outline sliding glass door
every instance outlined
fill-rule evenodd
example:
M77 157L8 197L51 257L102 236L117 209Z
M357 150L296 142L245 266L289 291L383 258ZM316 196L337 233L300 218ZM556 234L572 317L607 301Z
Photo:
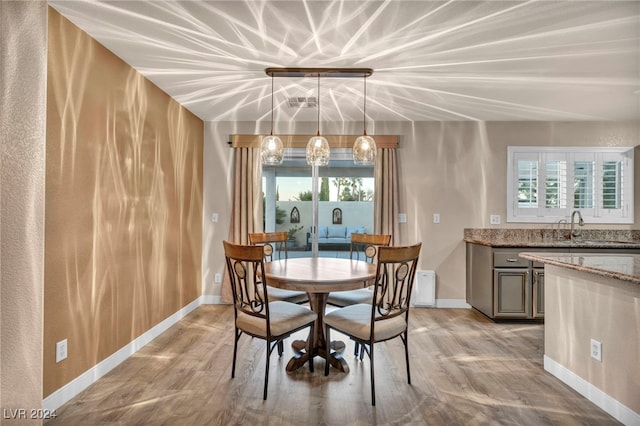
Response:
M289 235L289 245L292 256L315 256L348 257L350 236L351 232L374 233L373 220L374 172L373 165L356 165L352 162L350 149L333 149L329 166L311 168L306 164L305 149L295 149L288 152L282 165L278 166L263 166L264 227L266 232L277 231L287 231Z

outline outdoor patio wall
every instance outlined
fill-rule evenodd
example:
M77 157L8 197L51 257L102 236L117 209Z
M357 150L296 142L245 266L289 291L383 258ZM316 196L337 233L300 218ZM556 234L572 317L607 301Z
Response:
M400 224L400 238L403 245L419 241L423 242L419 268L435 270L437 278L437 299L465 300L465 245L463 241L463 228L497 227L502 228L539 228L540 224L505 224L506 205L507 147L511 145L531 146L637 146L640 141L640 121L628 122L533 122L376 122L369 130L370 134L391 134L399 136L398 165L400 184L400 211L407 214L407 224ZM230 134L269 134L269 123L258 124L253 122L207 122L205 128L205 162L204 215L209 218L212 212L220 213L219 223L206 223L204 228L205 240L203 251L203 283L206 293L214 300L221 290L213 281L214 273L224 273L224 260L221 241L228 236L230 219L232 149L228 144ZM317 123L278 123L274 126L282 134L315 134ZM324 134L358 134L361 130L357 123L321 123ZM639 229L640 174L636 152L635 195L635 224L611 226L609 228ZM490 214L499 214L502 218L502 225L489 225ZM433 213L440 213L440 224L433 224Z
M320 201L318 208L318 226L327 226L364 227L366 233L373 233L373 202L351 201ZM296 234L295 233L297 245L306 245L306 236L309 231L312 224L312 201L277 201L276 205L286 211L287 215L284 219L284 223L275 225L275 231L287 231L292 228L303 226ZM332 216L334 208L340 208L342 212L342 222L339 226L332 223ZM298 208L300 215L300 223L294 224L290 222L290 212L294 207Z
M49 38L47 116L44 317L44 397L76 378L200 296L201 291L202 231L202 172L203 122L132 68L49 7ZM68 359L55 363L55 342L68 339Z

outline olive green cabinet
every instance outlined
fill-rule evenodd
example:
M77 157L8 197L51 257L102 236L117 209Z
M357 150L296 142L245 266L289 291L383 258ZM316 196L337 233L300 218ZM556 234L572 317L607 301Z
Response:
M532 310L530 275L526 268L517 269L499 268L494 268L493 289L493 316L496 318L530 318Z
M466 243L467 268L466 275L466 297L469 304L492 319L539 320L544 319L544 264L537 262L532 262L519 257L519 252L593 253L631 253L640 254L640 249L634 248L594 248L573 246L564 248L496 247L473 243Z
M544 315L544 269L543 265L520 258L518 254L524 251L542 251L538 249L522 248L495 248L488 246L467 243L467 302L490 318L495 319L514 319L525 320L542 319ZM554 251L548 248L543 251Z

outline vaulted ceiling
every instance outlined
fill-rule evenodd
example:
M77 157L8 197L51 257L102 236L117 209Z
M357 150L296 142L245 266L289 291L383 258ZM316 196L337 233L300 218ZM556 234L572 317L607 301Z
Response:
M382 1L145 1L97 2L50 0L49 4L204 120L255 121L271 119L271 78L263 71L268 67L354 67L375 69L367 80L366 119L380 121L483 120L635 120L640 117L640 1L606 1ZM321 120L362 121L364 78L323 78L320 83ZM317 108L289 107L288 98L317 96L317 79L279 77L274 79L275 121L316 121Z

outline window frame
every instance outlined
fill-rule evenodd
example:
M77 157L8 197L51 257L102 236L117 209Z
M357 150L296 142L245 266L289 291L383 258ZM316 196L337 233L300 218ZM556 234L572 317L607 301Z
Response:
M553 223L563 219L567 220L573 210L580 210L586 223L611 224L634 224L634 147L548 147L526 146L509 146L507 156L507 222L516 223ZM574 208L574 184L574 161L593 161L595 165L592 176L595 205L591 208ZM566 188L566 207L546 208L547 165L551 159L561 162L566 161L565 181L558 184ZM518 160L537 161L536 194L536 207L518 208ZM605 209L603 198L603 165L605 161L620 161L622 165L621 184L615 188L623 194L620 209Z

